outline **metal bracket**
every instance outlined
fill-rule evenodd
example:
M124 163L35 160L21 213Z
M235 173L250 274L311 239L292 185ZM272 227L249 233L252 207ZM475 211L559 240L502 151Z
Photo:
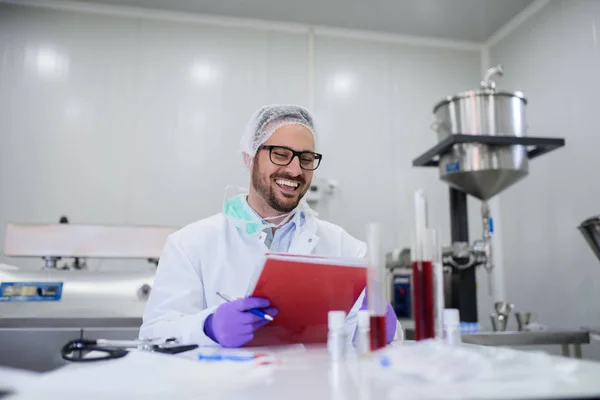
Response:
M477 135L455 134L449 136L427 151L413 161L413 166L421 167L435 167L439 165L439 156L449 152L455 144L470 143L477 143L492 146L501 146L520 145L534 147L528 151L528 158L532 159L541 155L549 152L565 145L565 139L561 138L537 137L496 136L486 135Z

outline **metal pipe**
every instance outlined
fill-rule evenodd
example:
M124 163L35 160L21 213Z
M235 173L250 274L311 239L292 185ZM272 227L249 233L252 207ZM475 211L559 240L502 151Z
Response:
M492 250L490 222L490 213L488 203L487 201L482 201L481 213L482 217L483 231L483 245L484 249L485 259L484 267L488 273L488 291L491 296L492 294L492 277L491 272L493 268Z

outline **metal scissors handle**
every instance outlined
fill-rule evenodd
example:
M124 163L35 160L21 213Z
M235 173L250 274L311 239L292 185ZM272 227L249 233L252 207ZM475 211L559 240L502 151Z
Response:
M131 350L147 351L170 354L176 354L194 349L199 346L194 344L186 345L179 345L174 337L164 341L160 341L151 339L135 340L115 340L99 339L95 340L85 339L79 339L71 340L62 347L61 351L61 355L64 360L74 362L88 362L121 358L128 354ZM96 357L85 357L91 351L102 353L104 354Z

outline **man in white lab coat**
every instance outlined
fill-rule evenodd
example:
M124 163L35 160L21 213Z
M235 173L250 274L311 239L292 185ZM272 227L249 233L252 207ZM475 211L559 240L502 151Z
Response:
M350 235L340 227L316 218L316 214L302 199L310 186L314 171L320 163L323 156L315 151L315 130L312 116L305 108L289 105L275 105L260 108L251 118L242 139L242 156L251 176L249 192L230 197L226 195L223 212L186 226L169 237L160 259L154 284L143 319L139 337L165 338L175 337L183 342L204 345L217 344L227 347L239 347L252 340L254 331L270 322L247 311L257 307L273 317L277 312L266 299L245 298L251 278L264 260L264 253L271 252L362 258L366 255L366 245ZM357 310L366 308L366 297L363 292L346 318L347 340L352 340L357 324ZM386 323L387 342L396 337L400 328L392 308L388 303ZM216 293L223 293L240 299L225 303Z

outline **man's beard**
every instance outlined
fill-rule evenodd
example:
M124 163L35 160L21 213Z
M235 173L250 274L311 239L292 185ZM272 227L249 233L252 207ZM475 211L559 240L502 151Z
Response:
M297 199L292 204L286 203L282 203L277 197L271 184L271 178L273 177L297 181L301 187L305 185L305 180L301 177L293 177L285 175L277 175L262 179L259 173L258 161L258 157L255 157L254 161L254 165L252 169L252 184L255 189L271 208L282 213L288 213L294 210L298 205L300 200L305 194L308 188L308 185L303 192L299 192Z

